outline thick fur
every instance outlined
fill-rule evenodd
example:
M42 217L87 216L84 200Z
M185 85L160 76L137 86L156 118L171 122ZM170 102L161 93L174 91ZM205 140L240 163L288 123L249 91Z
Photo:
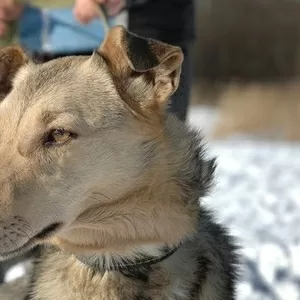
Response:
M122 299L233 300L237 260L234 243L224 228L216 223L205 209L199 204L199 200L208 194L212 184L215 162L206 158L205 149L198 135L170 116L164 114L169 97L178 87L183 56L180 49L154 40L146 40L129 33L122 27L115 27L110 32L100 49L90 57L68 57L37 65L24 59L18 61L19 68L14 77L8 94L0 105L1 146L0 209L0 256L5 259L19 255L37 245L42 245L40 258L36 262L30 286L29 298L36 300L73 300L92 299L115 300ZM15 48L1 49L13 62L15 56L22 57L22 51ZM8 74L17 64L7 64L2 71L2 75ZM57 141L52 134L58 131L63 133Z

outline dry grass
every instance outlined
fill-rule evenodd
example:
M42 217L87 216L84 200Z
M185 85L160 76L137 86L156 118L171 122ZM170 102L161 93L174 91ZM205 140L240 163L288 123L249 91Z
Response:
M291 141L300 141L300 81L295 82L270 84L255 84L237 85L231 84L225 92L220 96L219 117L214 133L214 137L220 138L224 138L237 133L266 136L270 138L281 138Z

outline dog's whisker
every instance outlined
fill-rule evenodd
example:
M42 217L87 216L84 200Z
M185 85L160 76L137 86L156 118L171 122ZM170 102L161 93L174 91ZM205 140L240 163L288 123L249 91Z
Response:
M23 229L19 228L15 231L17 231L17 233L21 235L19 232L21 232L23 237L27 237L29 240L30 236L29 237L28 233L26 233Z
M16 248L18 246L16 242L15 243L15 239L14 241L9 235L6 235L6 237Z
M95 195L99 195L105 197L107 200L111 201L113 200L106 195L102 193L98 192L94 192L91 194Z

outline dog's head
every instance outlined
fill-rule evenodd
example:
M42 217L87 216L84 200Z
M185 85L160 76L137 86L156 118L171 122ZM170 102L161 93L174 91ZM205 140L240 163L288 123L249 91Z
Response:
M167 185L162 184L173 171L165 168L168 149L164 131L164 112L167 101L178 85L183 54L180 49L157 41L143 39L127 32L123 27L115 27L109 33L101 48L90 57L83 56L62 58L43 64L33 64L20 49L15 47L0 49L0 88L2 93L8 93L0 106L0 256L4 257L47 240L67 249L82 251L115 248L145 241L161 243L169 239L170 244L191 228L192 221L184 214L185 204L161 198ZM176 233L171 234L171 221L176 223L176 217L182 226L176 225ZM158 186L154 196L150 186ZM177 192L173 189L168 194Z

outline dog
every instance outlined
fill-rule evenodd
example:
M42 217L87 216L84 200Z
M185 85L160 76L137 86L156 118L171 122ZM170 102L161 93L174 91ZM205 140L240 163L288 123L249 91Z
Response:
M30 279L21 281L22 297L33 300L94 300L134 300L195 300L234 300L239 265L238 246L226 228L215 221L212 214L198 201L209 194L214 182L215 159L206 157L206 148L200 136L174 117L165 113L168 100L178 87L183 56L181 49L155 40L145 39L129 32L120 25L110 30L101 47L90 56L67 57L40 64L32 63L19 47L11 47L0 50L0 69L2 83L8 93L0 105L1 142L0 257L4 260L20 255L39 245L40 253L34 264ZM8 286L4 286L7 300L9 298Z

